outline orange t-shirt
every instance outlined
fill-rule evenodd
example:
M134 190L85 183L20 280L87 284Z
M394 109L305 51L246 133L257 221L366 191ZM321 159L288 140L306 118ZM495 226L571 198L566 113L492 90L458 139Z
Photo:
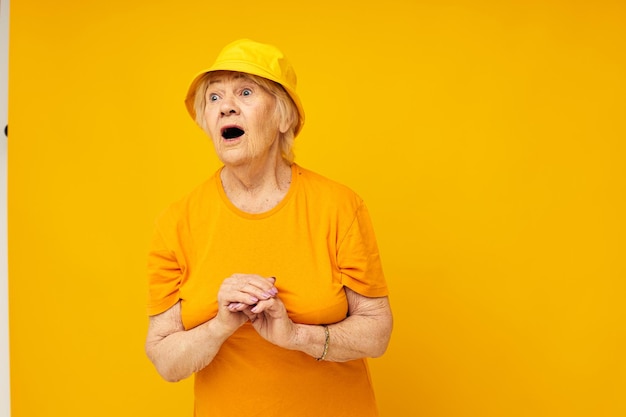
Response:
M235 273L247 273L276 277L276 287L290 317L294 322L313 325L335 323L345 319L348 309L344 285L367 297L387 296L387 289L371 221L363 201L349 188L293 164L290 189L284 199L270 211L259 214L246 213L237 209L227 198L221 184L219 171L182 200L172 205L158 218L148 264L149 286L148 315L155 315L165 311L180 300L183 324L189 330L217 315L217 294L223 279ZM342 363L320 362L301 352L282 349L262 339L247 322L227 340L211 363L195 375L195 416L217 417L238 414L249 416L301 417L327 415L338 417L373 417L378 415L366 360L362 359Z

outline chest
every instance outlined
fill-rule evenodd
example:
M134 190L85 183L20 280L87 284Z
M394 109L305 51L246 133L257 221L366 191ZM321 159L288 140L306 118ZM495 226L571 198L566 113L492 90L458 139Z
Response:
M180 256L185 264L181 293L183 321L187 327L192 327L214 317L217 312L217 294L223 280L235 273L246 273L276 277L279 296L284 303L291 318L295 322L309 324L331 323L343 319L347 312L347 303L341 279L341 273L337 265L337 237L332 224L318 219L312 222L306 219L285 216L251 221L239 218L233 219L227 215L223 218L189 225L188 242L180 246L183 252Z

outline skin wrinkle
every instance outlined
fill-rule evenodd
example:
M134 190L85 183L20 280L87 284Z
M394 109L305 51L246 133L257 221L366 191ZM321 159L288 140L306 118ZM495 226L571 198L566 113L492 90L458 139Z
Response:
M386 307L387 303L387 297L375 298L367 298L362 296L346 287L346 294L348 298L349 311L346 319L338 324L329 326L331 333L329 349L326 360L341 362L354 359L355 353L360 353L361 357L379 357L385 352L387 345L387 339L369 336L392 331L392 318ZM325 341L325 335L322 331L319 343L323 346Z

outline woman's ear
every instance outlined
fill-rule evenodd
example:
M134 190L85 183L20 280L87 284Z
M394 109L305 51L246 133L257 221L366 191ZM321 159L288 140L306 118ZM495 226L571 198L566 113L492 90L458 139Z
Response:
M284 134L288 132L292 124L292 116L288 117L282 117L279 124L279 130L281 134Z

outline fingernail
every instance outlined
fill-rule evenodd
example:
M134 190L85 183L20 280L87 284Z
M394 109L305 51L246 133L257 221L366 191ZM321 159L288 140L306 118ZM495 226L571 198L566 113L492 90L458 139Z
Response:
M274 276L267 278L274 281L273 282L274 284L276 281L276 277L272 277Z
M258 306L254 306L250 311L254 313L256 313L257 312L259 308Z

